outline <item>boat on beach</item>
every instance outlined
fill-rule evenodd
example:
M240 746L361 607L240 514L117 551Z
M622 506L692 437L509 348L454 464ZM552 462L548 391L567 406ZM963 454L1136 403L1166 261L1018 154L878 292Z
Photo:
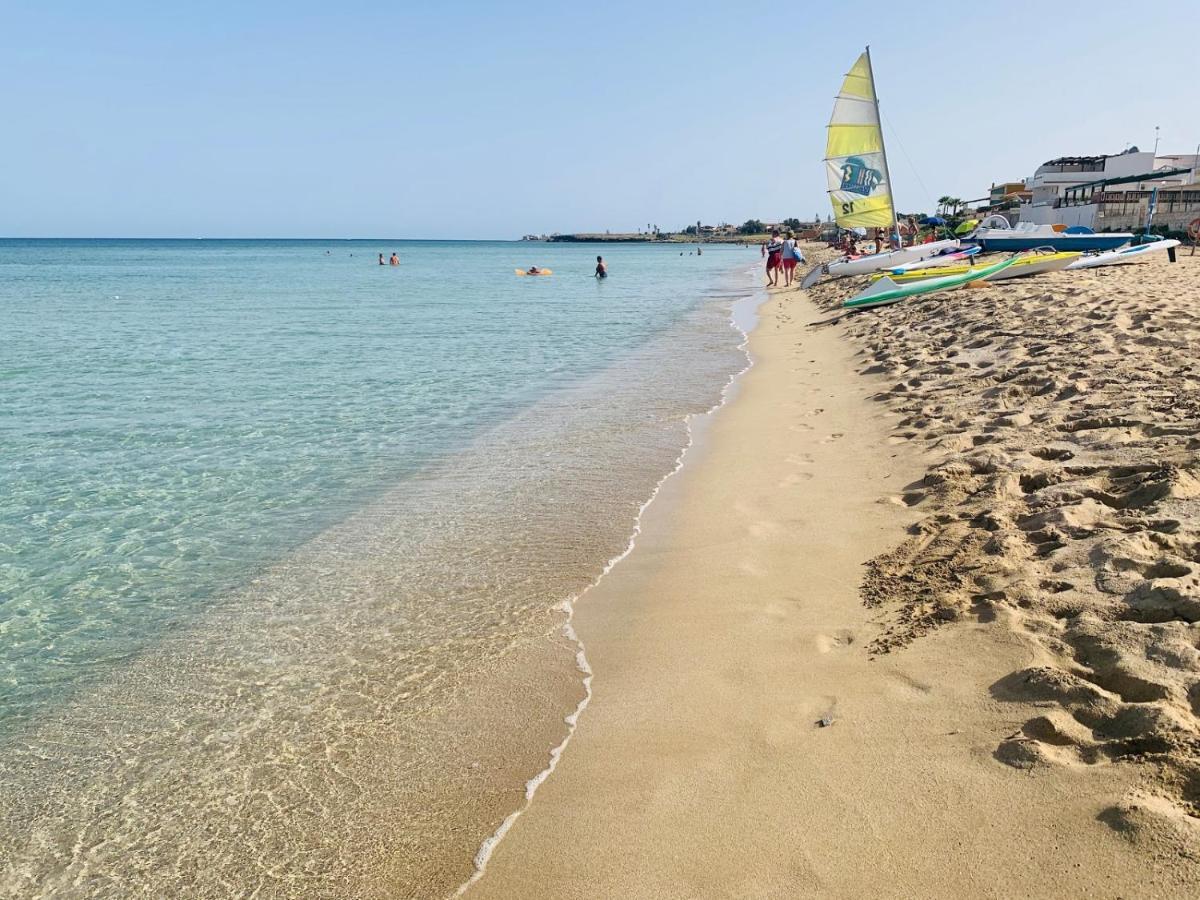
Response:
M978 245L964 248L948 248L932 257L896 266L888 270L891 274L901 274L910 270L962 265L967 264L983 251Z
M1097 253L1087 254L1069 264L1067 268L1072 270L1092 268L1138 262L1147 258L1151 253L1167 251L1179 246L1181 242L1177 240L1172 239L1158 241Z
M1003 216L991 216L962 240L977 243L986 252L1014 252L1050 247L1057 251L1072 251L1077 252L1114 249L1130 242L1134 237L1132 233L1096 233L1080 226L1065 229L1048 224L1019 223L1013 227Z
M1074 262L1080 259L1080 252L1050 252L1039 254L1035 253L1020 256L1012 265L996 272L982 280L994 281L1045 273L1066 269ZM979 268L980 263L952 266L915 268L900 272L889 273L886 277L890 277L895 283L907 283L953 275L964 274ZM883 275L873 275L872 281L878 280Z
M906 284L898 283L886 274L880 277L864 290L843 302L842 307L848 309L860 309L892 304L912 296L951 290L993 276L1014 265L1021 257L1013 256L988 266L970 267L967 272L922 280Z
M806 289L817 283L822 276L839 277L868 274L895 268L904 264L917 263L936 257L940 253L947 250L956 250L960 245L959 240L942 240L881 253L855 257L849 257L816 266L807 273L801 283L801 287Z

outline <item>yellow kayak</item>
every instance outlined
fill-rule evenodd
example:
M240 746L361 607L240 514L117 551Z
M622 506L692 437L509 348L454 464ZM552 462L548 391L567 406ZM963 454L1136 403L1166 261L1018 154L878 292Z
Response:
M1057 252L1053 253L1032 254L1019 259L1012 265L984 279L990 281L1062 270L1080 257L1079 252ZM895 283L905 283L952 275L965 274L980 266L957 265L914 269L899 274L879 273L871 276L871 282L887 275Z
M536 272L531 272L521 269L514 269L517 276L548 276L553 274L552 270L548 269L540 269Z

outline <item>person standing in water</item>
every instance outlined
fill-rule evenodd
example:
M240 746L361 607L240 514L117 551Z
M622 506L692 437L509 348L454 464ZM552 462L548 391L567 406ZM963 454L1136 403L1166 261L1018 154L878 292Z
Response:
M394 266L398 266L400 263L398 256L394 251L389 260L389 265Z
M386 265L385 264L384 256L381 251L378 255L378 265L382 266Z
M605 264L603 261L602 256L598 255L596 258L595 278L602 279L607 277L607 269Z

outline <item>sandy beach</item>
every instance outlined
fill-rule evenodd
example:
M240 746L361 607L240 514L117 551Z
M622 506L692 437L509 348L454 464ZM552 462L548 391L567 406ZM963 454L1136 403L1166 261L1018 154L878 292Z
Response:
M574 621L594 674L592 698L559 765L497 848L469 897L1194 896L1200 888L1197 605L1200 485L1193 476L1200 395L1189 348L1200 334L1200 261L1185 258L968 290L838 320L836 304L853 289L846 282L772 293L749 344L755 364L740 380L734 398L705 424L687 462L646 512L636 549L579 602Z

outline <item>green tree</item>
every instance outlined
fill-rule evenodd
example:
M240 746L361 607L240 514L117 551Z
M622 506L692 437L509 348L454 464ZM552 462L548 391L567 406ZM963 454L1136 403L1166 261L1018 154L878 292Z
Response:
M950 205L954 199L948 195L944 195L938 198L938 205L937 209L938 215L948 211Z
M752 219L746 221L739 229L740 233L748 235L764 233L765 227L760 220Z
M793 217L784 219L782 223L785 227L792 229L798 229L801 227L801 223L799 219Z

